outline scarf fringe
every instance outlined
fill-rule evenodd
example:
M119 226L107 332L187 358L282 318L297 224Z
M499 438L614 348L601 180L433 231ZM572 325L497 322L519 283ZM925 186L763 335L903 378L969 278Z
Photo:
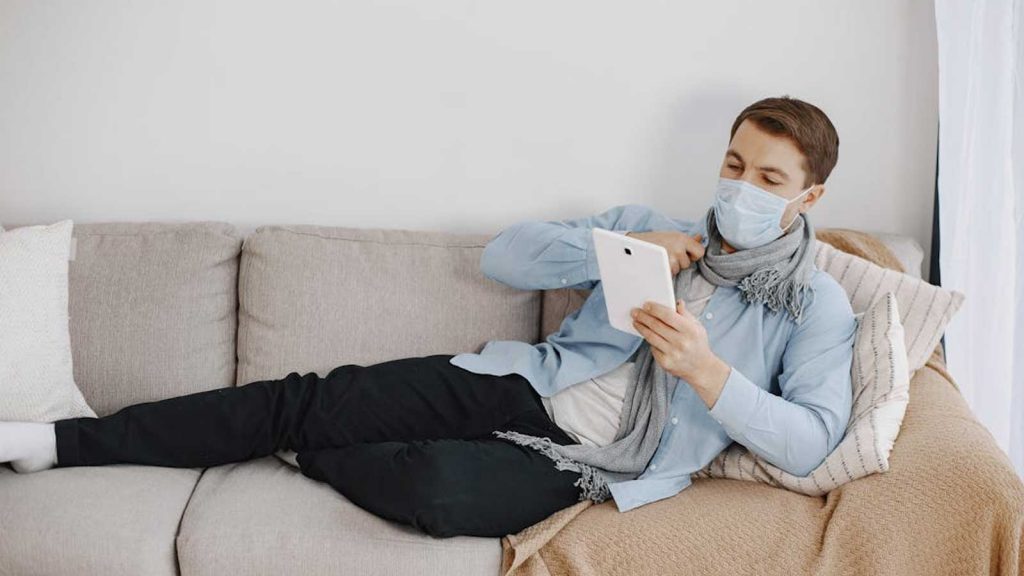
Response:
M772 310L777 312L784 307L788 310L798 324L802 322L804 309L806 305L804 297L808 291L808 286L794 283L780 282L780 272L775 268L765 268L756 271L744 278L737 284L737 288L742 292L745 299L749 302L763 302Z
M552 447L553 443L549 437L536 437L509 430L491 432L498 437L537 450L554 461L557 469L581 472L581 477L573 484L581 488L580 501L587 499L600 503L610 498L611 494L605 479L595 467L574 460L558 453Z

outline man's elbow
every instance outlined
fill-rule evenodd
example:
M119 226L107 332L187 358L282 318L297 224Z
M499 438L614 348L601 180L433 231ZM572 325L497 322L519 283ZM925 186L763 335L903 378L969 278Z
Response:
M786 471L795 476L804 477L809 475L823 463L828 454L822 450L806 450L799 457L791 459L786 468Z
M486 243L480 255L479 262L479 269L484 276L492 280L517 288L529 289L530 279L525 276L529 266L516 253L520 251L522 247L516 248L517 238L531 222L516 223L507 227L496 234Z
M788 454L789 458L785 465L780 467L791 474L803 477L808 475L820 466L838 443L844 433L842 428L837 432L831 432L820 419L811 433L806 433L798 448L794 447Z
M481 253L479 261L479 269L484 276L492 280L515 287L519 278L510 271L509 236L513 229L509 228L499 233L487 243Z

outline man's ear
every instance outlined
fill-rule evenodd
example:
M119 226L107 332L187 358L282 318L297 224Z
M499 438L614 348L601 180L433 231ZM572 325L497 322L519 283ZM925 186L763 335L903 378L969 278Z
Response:
M816 204L825 193L826 190L824 184L821 184L810 192L808 196L811 202L807 209L808 210ZM801 202L801 206L805 205Z

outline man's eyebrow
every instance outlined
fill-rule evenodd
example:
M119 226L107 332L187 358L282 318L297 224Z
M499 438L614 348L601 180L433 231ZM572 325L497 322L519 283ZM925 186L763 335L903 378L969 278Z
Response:
M762 166L756 168L763 172L768 172L777 174L787 181L791 177L783 170L779 168L770 166ZM739 153L732 149L728 149L726 155L734 158L740 162L745 164L745 161Z

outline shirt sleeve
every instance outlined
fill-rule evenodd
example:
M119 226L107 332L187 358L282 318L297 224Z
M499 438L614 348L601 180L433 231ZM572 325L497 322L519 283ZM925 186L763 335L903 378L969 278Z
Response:
M522 221L505 228L489 241L481 254L480 269L486 277L516 288L531 290L539 289L572 288L592 289L601 280L591 230L597 227L623 234L630 232L689 229L694 223L669 218L642 204L625 204L615 206L599 214L575 219L548 221Z
M717 401L709 412L723 427L730 437L774 465L794 475L805 476L818 467L841 440L848 424L852 405L852 384L851 371L857 322L844 289L829 276L826 281L820 282L802 323L796 327L787 344L782 358L783 370L779 377L781 396L774 395L758 386L733 366Z

